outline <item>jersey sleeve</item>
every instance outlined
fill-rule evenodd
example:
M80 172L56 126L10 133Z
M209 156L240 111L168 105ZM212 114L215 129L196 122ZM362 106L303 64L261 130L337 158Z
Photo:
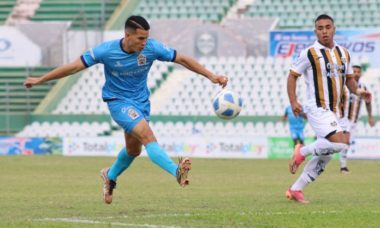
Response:
M292 65L290 70L290 74L291 74L298 77L305 73L306 69L310 66L310 62L307 56L307 51L305 48L295 60Z
M153 40L153 44L157 59L161 61L165 61L172 62L175 60L176 56L176 50L165 45L164 44L157 41Z
M105 48L105 44L101 44L96 47L89 50L88 50L82 54L81 59L85 66L88 67L89 67L98 63L103 63L103 58L106 52L107 48Z

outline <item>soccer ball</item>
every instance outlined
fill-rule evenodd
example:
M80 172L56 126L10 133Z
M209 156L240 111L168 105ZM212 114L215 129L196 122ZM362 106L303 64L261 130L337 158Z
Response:
M227 90L223 90L217 94L213 100L213 108L216 114L219 118L226 119L232 119L236 117L240 113L242 106L242 99L233 92Z

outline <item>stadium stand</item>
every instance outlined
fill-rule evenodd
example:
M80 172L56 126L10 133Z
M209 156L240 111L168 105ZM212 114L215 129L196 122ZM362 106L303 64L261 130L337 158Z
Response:
M26 90L23 85L26 75L39 76L52 68L40 67L32 69L17 67L2 67L0 70L0 114L1 118L0 125L0 134L17 132L26 123L26 119L29 113L33 111L55 83L56 82L50 82L40 86L38 88L31 90Z
M37 88L34 90L25 90L23 83L25 79L26 75L33 75L38 76L46 72L52 68L40 67L32 70L32 71L26 68L13 68L0 68L0 98L2 101L0 105L0 112L7 112L25 113L33 111L36 106L38 105L41 100L54 84L54 82L50 82Z
M21 131L16 134L17 136L24 137L92 137L96 136L105 135L111 130L109 122L99 122L95 121L90 123L86 121L82 122L74 122L70 123L66 121L61 123L56 121L52 122L37 122L37 121L27 126Z
M134 13L144 16L149 19L181 19L196 18L201 19L207 21L220 22L227 13L229 9L235 2L235 0L211 0L207 1L199 0L192 1L180 0L167 1L153 0L145 0L141 1Z
M93 0L80 1L72 0L43 0L40 5L35 14L32 18L33 21L72 21L72 28L77 29L96 29L103 28L106 22L111 16L115 9L119 5L119 1L115 0L109 0L105 1Z
M314 0L310 1L300 0L285 1L279 0L256 0L245 14L245 16L252 17L279 17L279 22L277 26L279 28L311 28L313 24L311 19L322 13L327 13L333 15L336 20L336 24L338 28L377 27L375 26L380 26L380 15L377 13L380 9L380 1L360 1L354 0L342 1Z
M7 26L8 25L14 25L18 23L26 22L27 21L35 14L35 10L39 7L40 3L41 0L17 0L17 1L6 21Z
M290 65L290 59L276 58L278 59L258 57L237 57L219 58L212 57L199 59L207 68L219 74L228 75L230 80L228 88L239 93L244 101L243 110L240 115L247 116L277 116L283 114L283 108L287 105L286 90L286 82L287 70ZM157 110L152 110L152 114L159 115L203 115L210 116L214 115L210 104L213 96L218 92L219 88L213 85L208 81L202 77L198 77L193 74L187 74L183 80L179 81L180 84L173 86L174 91ZM298 90L303 93L303 88ZM301 82L298 86L303 86Z
M16 0L1 0L0 3L0 25L6 24L5 23L6 21L12 11L12 8L15 6Z

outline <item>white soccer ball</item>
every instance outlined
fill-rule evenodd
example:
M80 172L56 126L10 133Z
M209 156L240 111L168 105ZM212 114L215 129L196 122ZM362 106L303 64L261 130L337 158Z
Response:
M216 114L219 118L226 119L232 119L236 117L240 113L242 106L243 101L240 97L233 92L228 90L223 90L217 94L213 100L213 108Z

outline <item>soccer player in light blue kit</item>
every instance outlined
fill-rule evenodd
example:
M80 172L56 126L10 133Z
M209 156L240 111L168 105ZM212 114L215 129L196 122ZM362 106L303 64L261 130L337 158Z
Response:
M178 53L174 50L149 37L150 24L141 16L130 16L125 23L124 38L103 43L87 51L79 58L73 62L59 67L38 78L28 77L24 83L27 88L52 80L62 78L76 73L98 63L104 64L104 68L106 80L102 92L103 99L107 104L113 120L125 130L126 147L121 150L112 166L101 170L101 176L104 182L103 193L103 201L108 204L112 203L113 190L116 185L117 177L128 168L135 158L140 155L143 144L150 159L160 167L176 178L179 184L184 187L189 184L188 173L191 168L191 160L187 158L181 159L178 165L174 163L158 143L149 125L150 105L149 97L150 92L147 86L147 79L148 73L154 61L171 61L179 64L194 72L204 76L212 82L225 87L228 81L227 77L213 74L193 59Z
M305 122L304 119L306 119L306 115L303 113L297 116L295 116L290 105L286 107L285 112L283 117L283 121L288 121L290 133L294 143L293 147L294 146L298 144L304 144L304 135L303 131L305 126Z

